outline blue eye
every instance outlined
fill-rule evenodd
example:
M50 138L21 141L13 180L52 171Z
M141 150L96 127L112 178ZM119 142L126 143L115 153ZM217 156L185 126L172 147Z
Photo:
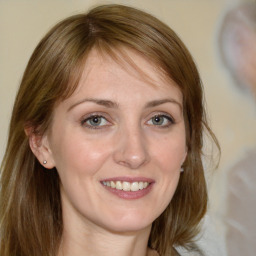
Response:
M103 126L105 126L109 123L108 122L103 116L96 115L93 115L88 118L84 119L81 123L86 126L90 128L97 129L99 126L99 128Z
M167 127L171 125L172 124L174 124L174 120L169 116L165 115L156 115L152 117L148 122L149 125L159 126L163 127Z

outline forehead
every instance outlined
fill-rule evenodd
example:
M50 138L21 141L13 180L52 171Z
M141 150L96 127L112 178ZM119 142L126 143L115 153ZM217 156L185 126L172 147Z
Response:
M129 49L123 47L110 53L103 52L96 49L95 48L91 50L86 59L85 63L83 67L83 71L76 93L80 93L78 92L89 83L90 85L97 84L101 82L103 86L107 80L113 79L118 80L118 79L123 80L126 78L138 81L141 85L153 87L160 90L162 89L169 90L167 89L173 90L173 87L176 87L176 90L180 92L179 86L171 79L161 67L141 54L136 51ZM125 83L127 81L122 81Z

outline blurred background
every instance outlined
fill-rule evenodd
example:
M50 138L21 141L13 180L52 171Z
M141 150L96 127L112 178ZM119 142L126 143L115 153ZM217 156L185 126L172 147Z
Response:
M256 145L256 98L250 90L242 88L236 85L243 82L236 80L230 71L223 55L231 46L221 47L220 38L224 19L228 11L246 2L255 3L255 1L237 0L125 0L107 1L92 0L0 0L0 161L2 160L7 139L8 127L14 99L26 65L31 54L37 44L42 37L55 23L68 16L85 11L94 6L104 3L119 3L133 6L151 13L169 25L181 38L191 52L199 69L205 89L205 95L208 115L210 119L210 124L220 143L222 151L220 165L216 171L209 167L207 174L210 201L209 212L206 219L203 233L199 243L206 252L206 256L233 256L238 255L243 256L256 255L256 250L249 241L256 232L250 231L247 224L240 223L240 219L248 218L256 206L250 198L253 192L255 178L243 179L247 166L247 154L252 155L250 159L256 159L255 151ZM240 181L251 188L250 195L243 195L244 190L240 185ZM239 178L231 178L238 165L240 165ZM240 207L240 216L230 216ZM243 202L248 202L246 206L236 202L237 198ZM256 165L249 164L256 174ZM244 208L248 209L247 214L243 215ZM249 243L245 248L240 244L245 244ZM238 61L232 59L230 63ZM232 235L239 232L239 236ZM254 33L256 28L254 23ZM252 232L250 236L248 232Z

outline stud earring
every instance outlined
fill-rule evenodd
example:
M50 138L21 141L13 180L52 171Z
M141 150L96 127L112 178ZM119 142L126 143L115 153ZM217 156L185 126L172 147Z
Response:
M184 172L184 168L182 167L181 166L180 172Z
M43 164L46 164L48 162L45 160L44 159Z

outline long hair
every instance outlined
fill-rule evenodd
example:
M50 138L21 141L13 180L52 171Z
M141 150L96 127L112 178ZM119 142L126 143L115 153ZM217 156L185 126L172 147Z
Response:
M151 15L133 8L119 5L107 5L94 8L87 13L70 17L59 23L48 32L35 49L26 68L15 102L12 115L6 152L1 167L0 220L0 256L14 256L48 255L56 256L61 239L63 226L59 184L59 179L56 169L46 170L37 160L30 149L28 139L23 128L31 129L31 133L44 134L51 125L53 111L56 104L71 95L76 88L89 52L94 48L119 60L125 53L119 54L123 48L128 48L137 52L153 63L163 75L167 76L176 82L183 95L184 115L188 153L176 192L168 207L153 224L148 246L157 250L161 256L170 255L173 245L186 246L192 241L198 231L198 224L206 212L207 204L207 192L202 162L203 130L206 128L215 141L215 138L207 124L204 111L202 86L196 66L190 54L178 36L166 25Z

